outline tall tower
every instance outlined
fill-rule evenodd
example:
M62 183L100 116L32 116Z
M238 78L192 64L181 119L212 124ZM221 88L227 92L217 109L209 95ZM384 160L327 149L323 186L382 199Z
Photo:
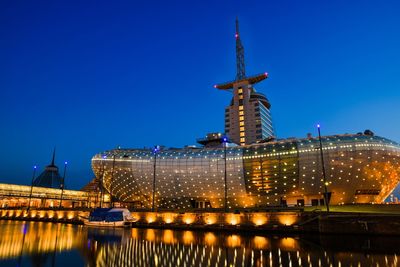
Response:
M245 71L244 48L241 42L239 31L239 22L236 18L236 31L235 35L236 43L236 65L237 71L235 80L230 82L215 85L214 87L218 89L231 91L233 95L230 105L225 108L225 132L229 137L232 142L242 145L252 144L264 139L274 136L274 133L270 111L271 105L268 100L263 94L256 92L253 85L267 78L269 74L265 73L247 77Z

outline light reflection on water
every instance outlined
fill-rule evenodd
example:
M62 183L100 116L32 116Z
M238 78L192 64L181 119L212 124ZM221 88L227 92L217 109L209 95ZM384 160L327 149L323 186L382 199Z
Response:
M400 266L397 255L400 249L400 239L393 237L385 237L317 236L298 236L286 237L256 234L252 235L221 233L198 231L184 231L149 229L108 229L88 228L83 226L38 222L0 221L0 266L147 266L290 266Z

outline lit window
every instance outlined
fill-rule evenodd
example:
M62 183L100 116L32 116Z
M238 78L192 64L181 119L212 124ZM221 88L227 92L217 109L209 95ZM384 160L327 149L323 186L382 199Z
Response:
M239 109L240 111L243 110L244 107L242 106L243 105L239 106Z
M240 131L245 131L245 127L240 127Z
M240 142L243 143L245 142L245 138L243 136L241 139L240 137Z
M244 115L244 111L239 111L239 115Z
M244 120L244 116L240 116L239 119L239 121L243 121Z
M238 88L238 93L241 94L243 93L243 91L241 87L239 90Z
M245 132L240 132L240 137L244 137L245 136Z
M240 121L239 124L240 126L244 126L244 121Z

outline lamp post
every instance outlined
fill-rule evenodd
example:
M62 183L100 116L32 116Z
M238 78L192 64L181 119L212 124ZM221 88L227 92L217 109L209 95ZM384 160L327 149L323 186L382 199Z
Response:
M102 176L100 182L100 208L102 208L103 201L104 195L103 193L104 189L104 181L105 165L104 167L105 163L105 159L108 157L105 155L103 155L102 168L102 174L101 174Z
M264 180L263 165L263 158L260 158L260 168L261 184L261 195L264 191L265 193L264 188Z
M224 211L226 212L228 211L227 200L227 156L226 149L227 141L227 137L223 137L224 156Z
M116 153L114 151L113 156L113 158L112 169L110 183L110 201L111 207L114 207L114 204L112 194L114 178L115 161L116 157Z
M31 183L30 195L29 196L28 209L29 211L31 204L31 200L33 189L33 184L35 177L37 167L36 164L33 168L33 173Z
M63 207L62 206L62 202L64 190L65 184L65 180L67 165L68 164L66 160L64 163L64 170L63 175L62 182L60 186L61 188L61 192L60 201L59 208Z
M327 187L328 184L326 180L326 174L324 161L323 152L322 142L321 137L320 128L320 124L317 125L319 139L320 151L322 167L323 176L324 190L324 199L327 211L328 213L329 211L329 199Z
M159 147L157 146L155 146L153 150L154 155L153 174L153 182L152 199L152 212L156 211L155 210L155 198L156 180L156 166L157 152L159 151Z

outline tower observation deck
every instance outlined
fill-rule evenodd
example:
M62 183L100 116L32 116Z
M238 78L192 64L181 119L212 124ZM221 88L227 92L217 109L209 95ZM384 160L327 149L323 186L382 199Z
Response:
M239 22L236 18L236 30L235 34L236 44L236 80L216 85L214 87L221 90L228 90L232 92L233 96L230 105L225 108L225 132L229 137L232 142L242 145L252 144L270 137L274 137L274 133L270 111L271 105L267 98L262 94L257 92L253 86L255 84L262 81L268 77L268 73L264 73L246 77L244 53L244 48L241 41L239 31Z

